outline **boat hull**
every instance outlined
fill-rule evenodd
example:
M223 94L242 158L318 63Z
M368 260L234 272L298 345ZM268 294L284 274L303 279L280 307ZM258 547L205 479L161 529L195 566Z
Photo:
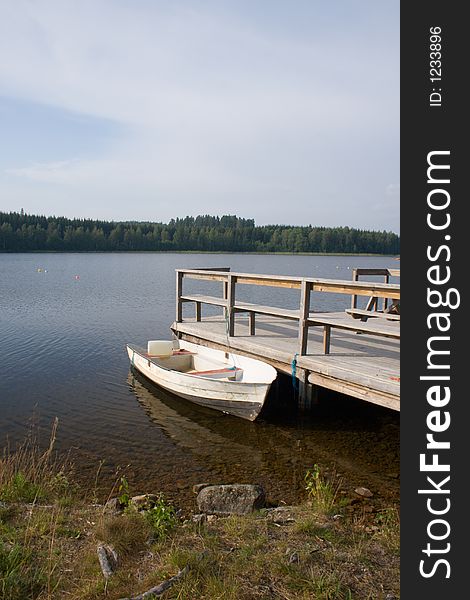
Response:
M213 409L252 421L256 419L262 409L272 381L276 375L275 370L270 366L255 360L242 357L236 358L245 365L249 365L249 369L256 369L256 362L263 366L259 368L266 371L266 382L232 381L201 377L163 367L142 349L129 344L127 348L129 358L132 366L143 375L156 384L180 397L199 405ZM217 351L203 348L187 342L182 344L192 350L201 348L202 352L216 353ZM222 357L225 353L220 353ZM267 370L272 368L272 372Z

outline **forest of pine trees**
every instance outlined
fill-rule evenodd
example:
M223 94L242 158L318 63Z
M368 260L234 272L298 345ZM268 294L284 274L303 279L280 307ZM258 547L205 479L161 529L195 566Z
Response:
M231 252L288 252L349 253L400 254L400 237L393 232L361 230L347 227L325 227L274 225L256 226L253 219L246 219L231 215L219 217L209 215L172 219L167 223L133 222L111 222L95 220L29 215L20 212L0 213L0 252L67 251L194 251Z

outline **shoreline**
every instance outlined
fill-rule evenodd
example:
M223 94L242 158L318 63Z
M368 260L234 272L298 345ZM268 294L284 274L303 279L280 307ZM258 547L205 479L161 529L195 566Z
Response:
M327 253L305 252L264 252L256 251L250 252L244 251L236 252L224 251L180 250L149 250L145 251L139 250L132 251L128 250L101 251L97 250L72 251L62 250L40 250L14 251L0 250L0 254L10 255L13 254L183 254L224 255L270 255L274 256L278 255L293 256L345 256L376 257L391 258L395 260L400 260L399 255L387 254L363 253Z

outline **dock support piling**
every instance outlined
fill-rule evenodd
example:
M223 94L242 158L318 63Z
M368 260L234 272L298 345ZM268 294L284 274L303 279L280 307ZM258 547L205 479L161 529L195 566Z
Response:
M298 405L301 410L309 410L312 405L314 394L314 387L309 381L309 372L301 368L297 368L296 377L297 375L298 389Z

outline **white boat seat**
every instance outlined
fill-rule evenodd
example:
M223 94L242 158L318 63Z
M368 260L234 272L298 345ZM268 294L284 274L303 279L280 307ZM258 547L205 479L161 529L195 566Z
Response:
M195 370L188 371L187 374L194 375L211 378L235 378L240 375L243 370L237 367L227 367L225 368L199 371Z

